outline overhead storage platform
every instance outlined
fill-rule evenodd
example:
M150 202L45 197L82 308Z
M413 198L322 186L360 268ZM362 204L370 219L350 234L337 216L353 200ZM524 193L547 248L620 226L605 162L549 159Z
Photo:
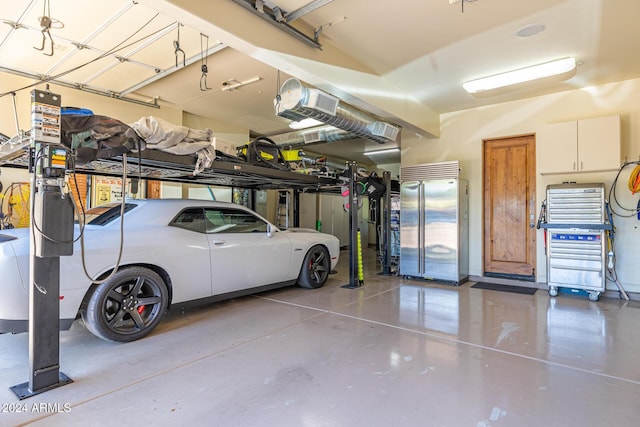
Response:
M166 181L195 183L209 185L229 186L256 189L302 188L311 189L318 189L322 187L335 185L336 180L332 178L305 174L292 171L252 165L221 160L214 160L211 166L198 174L194 175L194 170L197 160L196 156L182 155L177 155L156 150L145 150L140 153L130 153L127 158L127 176ZM76 172L96 175L115 176L121 176L123 171L123 159L119 156L111 159L99 159L75 168ZM9 167L28 168L28 151L23 149L11 156L10 160L0 161L0 166Z

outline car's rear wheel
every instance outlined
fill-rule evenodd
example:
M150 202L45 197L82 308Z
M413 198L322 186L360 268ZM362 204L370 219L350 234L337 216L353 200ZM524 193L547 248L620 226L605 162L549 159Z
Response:
M95 335L106 340L122 342L134 341L148 335L157 325L161 320L167 308L168 302L168 293L166 284L158 274L148 268L140 267L127 267L118 271L106 282L95 287L88 299L86 306L80 313L87 328Z
M302 287L307 288L318 288L324 285L330 272L330 259L328 251L324 246L316 245L311 248L305 256L298 280L298 284Z

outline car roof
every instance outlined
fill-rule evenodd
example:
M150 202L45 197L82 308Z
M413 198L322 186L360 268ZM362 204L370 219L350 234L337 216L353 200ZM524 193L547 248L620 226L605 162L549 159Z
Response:
M179 198L171 199L166 198L164 199L127 199L128 202L144 205L149 204L156 205L179 206L201 206L238 207L244 208L243 206L224 201L203 200L197 199L177 199Z

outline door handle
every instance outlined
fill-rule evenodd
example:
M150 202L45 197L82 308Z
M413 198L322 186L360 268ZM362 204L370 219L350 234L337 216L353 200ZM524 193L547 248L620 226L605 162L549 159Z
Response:
M223 241L214 241L213 244L217 246L220 246L225 244L227 242Z

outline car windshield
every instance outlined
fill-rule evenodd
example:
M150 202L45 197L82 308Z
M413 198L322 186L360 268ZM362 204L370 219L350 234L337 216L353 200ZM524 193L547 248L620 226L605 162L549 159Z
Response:
M85 212L86 224L95 225L105 225L120 217L121 205L120 203L112 203L103 205L90 209ZM138 205L131 203L125 203L125 213L136 207Z

